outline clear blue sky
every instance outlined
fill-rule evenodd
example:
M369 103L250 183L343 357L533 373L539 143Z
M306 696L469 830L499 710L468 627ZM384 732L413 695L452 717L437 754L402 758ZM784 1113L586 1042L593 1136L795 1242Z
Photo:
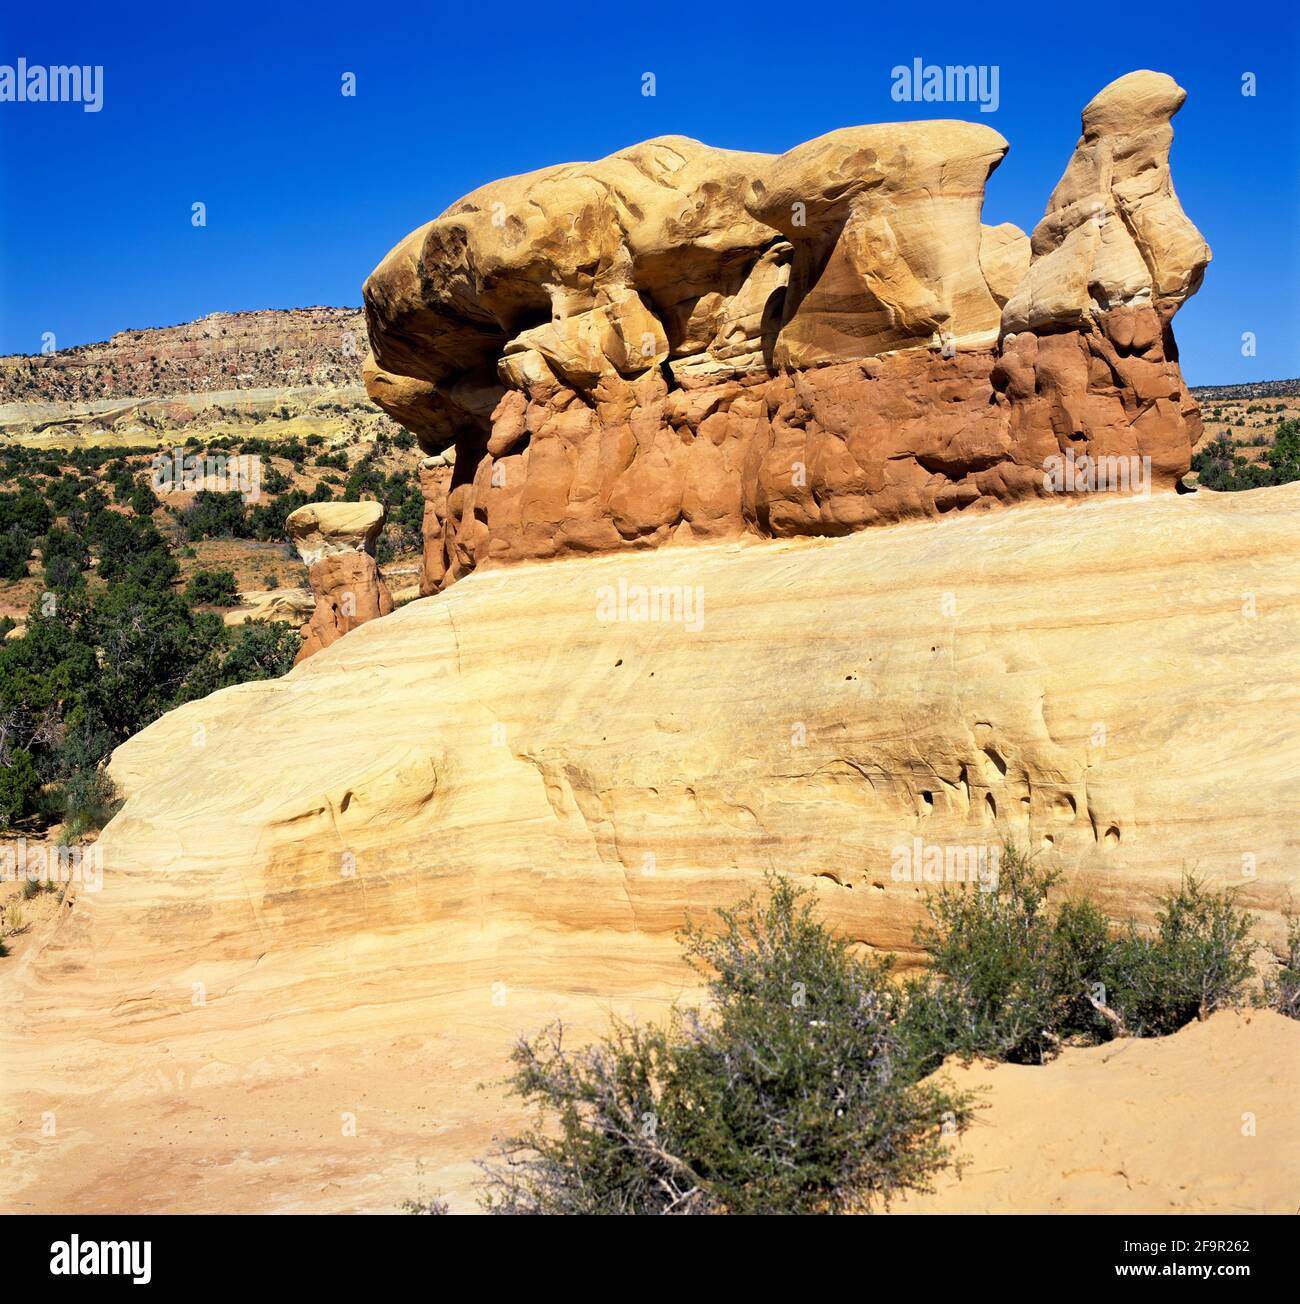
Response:
M1104 83L1142 66L1171 73L1190 93L1175 122L1174 179L1184 206L1215 251L1204 287L1175 323L1191 384L1300 376L1300 83L1295 5L1241 4L971 6L952 4L561 4L281 5L245 4L7 4L0 20L0 64L103 64L104 109L0 102L0 353L37 351L46 330L65 348L130 327L179 323L212 311L359 302L362 279L397 239L481 182L551 163L594 158L649 136L680 132L719 146L777 152L834 127L910 117L963 117L991 124L1012 143L988 190L984 219L1033 227L1076 142L1080 109ZM931 64L997 64L1001 106L900 104L890 98L890 68L919 56ZM1241 332L1257 334L1257 357L1241 356ZM191 226L193 202L207 204L207 228ZM1258 96L1241 95L1242 73L1257 74ZM339 93L345 71L357 74L356 98ZM658 80L655 98L640 93L647 70Z

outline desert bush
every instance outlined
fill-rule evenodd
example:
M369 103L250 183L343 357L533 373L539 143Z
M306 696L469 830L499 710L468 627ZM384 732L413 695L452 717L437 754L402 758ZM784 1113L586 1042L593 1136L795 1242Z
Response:
M947 886L927 898L929 921L916 936L930 958L930 972L910 984L905 1018L911 1038L931 1065L953 1051L964 1056L980 1055L1016 1062L1041 1062L1058 1047L1062 1028L1079 1020L1083 985L1097 980L1107 944L1105 920L1088 904L1073 905L1054 921L1047 908L1047 897L1059 874L1039 868L1013 846L1007 846L991 881L969 888Z
M161 505L159 499L148 482L143 479L139 479L134 484L129 497L129 501L132 512L138 517L150 517Z
M1162 1036L1239 1000L1251 973L1251 943L1249 937L1254 918L1235 907L1231 893L1213 893L1192 876L1185 876L1179 888L1161 899L1155 934L1143 933L1132 923L1115 943L1101 974L1108 1004L1121 1017L1125 1031L1134 1036Z
M69 841L82 837L87 833L101 829L110 821L120 808L122 803L110 778L104 770L89 764L72 770L59 789L62 803L63 839Z
M41 545L42 559L47 566L57 558L66 558L79 570L86 570L91 562L85 540L78 534L53 526L47 533Z
M204 489L197 492L191 505L179 513L179 519L188 539L192 542L203 538L220 537L244 538L249 536L251 529L245 503L240 491L218 492Z
M885 961L858 959L812 915L811 896L773 878L766 902L752 896L735 909L718 911L718 933L689 926L684 936L687 957L706 978L710 1000L706 1009L677 1012L665 1027L616 1023L603 1040L575 1051L566 1046L559 1024L515 1048L510 1088L538 1111L538 1126L505 1142L489 1173L488 1209L503 1213L799 1213L881 1205L903 1189L925 1186L946 1161L940 1137L944 1122L959 1126L969 1117L970 1101L919 1079L919 1064L898 1030L900 992Z
M289 490L292 486L292 480L268 461L263 472L260 489L264 494L275 495Z
M241 626L233 646L223 659L219 671L219 686L228 686L239 683L278 677L288 673L301 646L301 638L297 629L284 622L258 622L248 622Z
M69 590L85 586L85 576L71 557L60 555L47 562L44 568L44 578L46 586L51 590Z
M1191 466L1198 474L1200 483L1209 489L1219 491L1238 491L1287 483L1300 479L1300 421L1289 419L1280 422L1271 437L1265 436L1250 441L1256 446L1267 445L1269 449L1262 463L1251 463L1236 450L1240 447L1221 435L1193 457Z
M1290 1018L1300 1018L1300 917L1288 913L1287 953L1276 975L1268 982L1265 993L1268 1004Z
M930 923L917 934L931 961L930 972L910 984L904 1017L908 1037L931 1066L952 1052L1018 1062L1043 1062L1065 1041L1099 1041L1118 1035L1163 1036L1238 999L1250 974L1250 916L1236 908L1230 893L1212 893L1191 876L1160 900L1153 933L1131 924L1116 932L1091 900L1067 901L1051 911L1046 900L1059 875L1039 868L1013 846L1008 846L990 890L945 888L927 901Z
M447 1203L436 1195L427 1199L404 1201L400 1207L402 1212L414 1215L445 1215L449 1212Z
M226 607L237 605L239 600L234 574L228 570L198 570L191 576L185 591L186 601L193 605L205 604Z
M0 758L0 817L0 829L8 828L34 810L36 799L41 787L40 780L30 752L22 747L5 747Z
M96 546L98 561L96 569L99 576L110 585L119 581L132 579L147 587L162 589L168 587L177 577L179 569L163 537L149 519L129 517L106 511L95 514L87 524L87 533Z
M28 537L39 537L48 531L53 521L53 514L40 492L33 488L25 488L17 494L0 494L0 531L6 532L15 528Z
M28 562L32 547L31 538L16 525L0 531L0 579L15 580L26 578L28 570Z

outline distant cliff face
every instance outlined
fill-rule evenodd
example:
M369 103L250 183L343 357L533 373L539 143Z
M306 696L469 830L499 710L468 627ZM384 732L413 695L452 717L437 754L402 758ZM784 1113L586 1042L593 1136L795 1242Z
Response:
M1109 85L1084 109L1081 139L1032 239L1013 226L981 224L984 185L1008 144L987 126L957 122L900 123L837 130L776 157L714 149L683 137L658 138L593 163L553 167L482 187L406 238L369 277L364 293L372 354L364 369L371 398L420 437L430 455L455 448L455 469L426 465L426 593L484 565L739 536L837 535L874 525L1055 495L1044 471L1053 459L1138 459L1152 488L1171 489L1188 467L1200 420L1179 370L1169 321L1200 283L1210 252L1179 206L1169 175L1170 122L1185 93L1166 75L1137 71Z
M364 315L357 309L323 307L213 314L185 325L118 332L107 341L45 354L0 357L0 402L86 402L106 399L153 397L209 391L357 384L361 378L361 360L367 349Z

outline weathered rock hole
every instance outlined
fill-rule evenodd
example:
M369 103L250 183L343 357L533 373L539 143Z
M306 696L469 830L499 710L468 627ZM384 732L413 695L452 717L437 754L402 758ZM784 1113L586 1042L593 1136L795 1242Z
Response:
M1106 830L1104 837L1104 842L1108 845L1118 845L1121 840L1121 836L1120 829L1115 825L1111 825Z

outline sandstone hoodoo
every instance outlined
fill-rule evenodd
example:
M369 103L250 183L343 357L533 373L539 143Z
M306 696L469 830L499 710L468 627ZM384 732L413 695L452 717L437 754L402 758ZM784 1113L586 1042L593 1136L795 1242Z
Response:
M372 352L363 369L372 399L417 434L427 454L455 453L422 471L426 500L423 591L432 593L481 565L739 536L837 535L876 525L1070 492L1044 472L1055 459L1141 466L1122 486L1171 490L1188 468L1201 420L1179 372L1170 319L1199 285L1210 251L1180 207L1169 176L1170 123L1185 94L1168 75L1142 70L1111 83L1083 111L1083 134L1032 238L1012 226L981 223L985 182L1009 146L986 125L949 121L844 128L775 156L716 149L682 137L657 138L594 163L557 166L483 186L404 239L368 278L364 295Z
M337 501L307 504L290 513L286 520L287 532L307 567L315 608L301 631L303 642L296 661L302 661L365 622L393 611L392 597L378 569L374 549L386 515L381 503Z

